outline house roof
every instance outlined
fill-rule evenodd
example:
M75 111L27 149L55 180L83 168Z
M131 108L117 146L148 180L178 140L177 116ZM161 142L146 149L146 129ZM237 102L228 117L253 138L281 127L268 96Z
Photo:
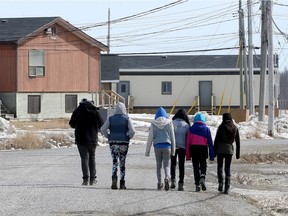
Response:
M193 70L198 70L221 69L234 69L238 68L239 70L238 63L238 55L173 55L161 56L151 55L149 56L119 56L119 66L120 70L155 70L186 70L184 69ZM254 68L260 68L260 60L259 56L254 56Z
M93 46L97 47L103 51L107 51L108 47L83 32L71 24L60 17L30 17L26 18L0 18L0 42L5 43L15 43L20 44L30 38L54 24L56 23L83 40Z

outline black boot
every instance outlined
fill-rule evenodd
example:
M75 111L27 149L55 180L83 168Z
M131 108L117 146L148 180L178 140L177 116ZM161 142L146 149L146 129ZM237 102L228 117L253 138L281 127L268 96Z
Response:
M218 176L218 180L219 186L218 187L218 191L221 192L223 191L223 176Z
M112 178L112 182L111 189L118 189L117 184L117 178Z
M200 180L200 184L203 191L206 191L205 176L206 175L201 175Z
M125 182L125 180L120 180L120 189L126 189Z
M84 186L88 185L88 179L84 178L86 179L83 178L83 180L82 185L86 185Z
M225 185L224 194L228 194L229 193L230 185L230 177L226 177L225 180Z
M176 180L175 179L171 179L171 183L170 187L171 189L175 189L176 187Z

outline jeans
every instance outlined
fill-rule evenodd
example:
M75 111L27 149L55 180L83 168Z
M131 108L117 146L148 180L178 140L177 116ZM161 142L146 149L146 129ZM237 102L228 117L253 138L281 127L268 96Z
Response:
M81 161L81 165L83 177L84 180L87 180L90 176L90 179L96 178L96 166L95 157L96 145L77 145L79 153L80 153Z
M176 174L177 160L177 156L178 158L179 176L179 183L183 183L184 182L185 168L185 158L186 154L185 149L179 148L176 150L175 156L171 156L171 168L170 166L171 179L176 179Z
M221 154L217 154L217 172L218 178L223 178L223 163L225 158L225 165L224 169L225 171L225 175L226 177L230 177L231 175L231 168L232 158L232 154L223 154L219 153Z

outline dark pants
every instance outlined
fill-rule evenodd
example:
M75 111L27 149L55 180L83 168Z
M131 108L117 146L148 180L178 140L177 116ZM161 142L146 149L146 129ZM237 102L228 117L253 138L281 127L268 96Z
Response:
M225 159L225 168L224 166L225 175L226 177L230 177L231 175L231 170L230 172L231 168L232 158L232 154L217 154L217 171L218 179L221 178L223 179L223 163Z
M184 182L185 168L185 158L186 154L185 149L179 148L176 150L175 156L171 156L171 165L170 169L171 175L171 179L174 180L176 179L176 175L177 157L178 157L179 176L179 183L183 183Z
M207 163L208 151L207 146L195 146L191 145L190 148L190 154L192 158L192 160L194 176L195 185L199 185L200 183L200 178L204 178L205 179L207 167Z
M90 176L90 179L96 178L96 166L95 157L96 145L77 145L79 153L80 153L81 161L81 166L83 175L83 179L87 180Z
M117 179L118 164L119 164L120 172L120 180L125 180L126 166L126 156L128 152L129 146L128 144L110 144L110 147L113 164L112 167L112 179Z

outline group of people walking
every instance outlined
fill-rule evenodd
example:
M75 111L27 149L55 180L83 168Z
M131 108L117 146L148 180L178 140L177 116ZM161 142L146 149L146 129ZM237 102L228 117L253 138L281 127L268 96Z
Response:
M224 113L222 121L218 129L213 143L210 129L206 124L205 116L199 112L194 116L193 124L191 126L187 113L183 108L179 109L173 117L171 122L164 108L159 107L156 112L155 117L150 126L145 155L149 157L152 145L154 147L154 151L156 162L157 186L158 190L167 190L176 188L180 191L184 191L185 160L192 160L195 186L195 192L206 191L206 186L205 181L208 157L212 162L216 156L217 160L218 191L228 194L230 186L231 170L232 157L234 153L234 148L233 143L236 142L236 158L239 159L240 155L240 141L238 128L234 125L232 117L229 113ZM116 105L114 114L103 121L96 108L93 101L83 99L73 113L69 122L70 126L75 129L75 139L81 159L81 164L83 176L83 185L92 185L96 183L96 175L95 152L98 140L98 130L108 139L112 160L112 182L111 189L118 189L118 166L120 170L120 189L125 189L126 157L128 152L130 139L135 135L135 130L133 126L132 121L128 116L125 105L119 101ZM178 186L176 182L176 169L178 163L179 175ZM164 171L164 178L162 178L162 167ZM224 167L225 179L223 174Z

